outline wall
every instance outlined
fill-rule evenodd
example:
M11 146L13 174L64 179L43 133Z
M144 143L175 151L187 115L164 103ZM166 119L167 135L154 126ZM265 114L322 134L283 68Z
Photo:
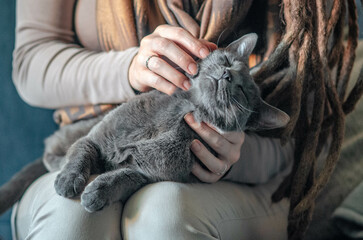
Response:
M15 0L0 0L0 85L0 179L0 185L7 181L11 176L27 163L42 155L43 139L52 133L56 127L52 120L52 111L35 108L29 106L20 99L12 82L11 77L11 72L12 52L14 47L15 11ZM11 240L10 229L10 210L6 214L0 217L0 240Z

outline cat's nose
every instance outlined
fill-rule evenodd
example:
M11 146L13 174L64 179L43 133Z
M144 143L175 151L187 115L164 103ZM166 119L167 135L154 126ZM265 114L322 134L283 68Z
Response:
M228 82L232 82L230 81L232 80L230 71L226 69L226 71L225 69L221 79L224 79L228 81Z

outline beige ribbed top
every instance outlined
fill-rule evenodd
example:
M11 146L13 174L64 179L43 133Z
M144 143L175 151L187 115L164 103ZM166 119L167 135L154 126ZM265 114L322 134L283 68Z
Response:
M135 95L128 82L128 68L133 57L137 52L138 48L130 48L125 51L119 51L101 52L97 39L95 10L96 6L96 0L80 0L77 4L75 0L17 0L16 40L13 58L13 80L20 95L28 104L45 108L57 108L71 106L105 103L118 103Z

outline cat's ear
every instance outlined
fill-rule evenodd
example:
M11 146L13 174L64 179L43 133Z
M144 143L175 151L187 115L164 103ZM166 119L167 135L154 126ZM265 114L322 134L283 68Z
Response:
M261 99L261 103L259 109L255 112L258 112L252 116L249 120L246 125L247 129L256 130L266 130L284 127L290 121L290 117L284 112L273 106L272 106Z
M247 34L236 40L227 46L226 50L231 51L237 53L244 61L248 61L248 59L250 55L255 47L257 40L258 37L256 33L249 33L251 34Z

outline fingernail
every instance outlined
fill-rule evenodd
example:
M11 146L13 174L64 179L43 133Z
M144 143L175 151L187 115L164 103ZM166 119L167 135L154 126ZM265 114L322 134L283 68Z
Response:
M190 80L185 80L183 83L184 88L187 90L189 90L191 86L190 82L188 81Z
M197 74L197 69L198 71L197 66L195 63L191 63L190 65L189 63L188 69L190 73L194 75Z
M191 113L189 113L185 115L184 118L186 122L190 124L194 123L194 118Z
M201 147L198 141L196 140L195 139L192 143L191 148L192 150L197 152L198 151L202 148Z
M206 58L209 54L210 53L208 49L204 48L203 47L200 51L200 55L202 58Z

